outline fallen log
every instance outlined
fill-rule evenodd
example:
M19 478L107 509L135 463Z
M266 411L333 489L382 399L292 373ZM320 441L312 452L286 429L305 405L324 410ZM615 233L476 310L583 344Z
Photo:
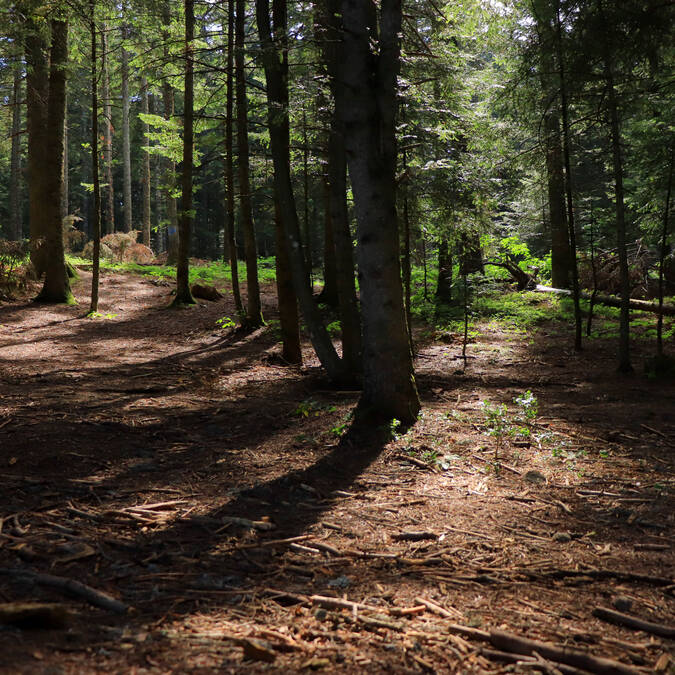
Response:
M670 316L675 316L675 305L669 304L664 304L660 307L658 303L644 300L633 299L629 299L629 307L634 310L643 311ZM619 297L599 293L595 295L594 303L619 308L621 307L621 300ZM541 285L537 285L533 290L536 292L549 293L568 296L572 296L572 291L567 289L561 289ZM581 291L580 298L587 300L591 300L591 294Z
M611 623L628 627L636 630L640 630L648 633L671 639L675 638L675 625L667 625L643 620L637 617L619 612L608 608L600 607L596 607L593 611L594 616L603 620Z

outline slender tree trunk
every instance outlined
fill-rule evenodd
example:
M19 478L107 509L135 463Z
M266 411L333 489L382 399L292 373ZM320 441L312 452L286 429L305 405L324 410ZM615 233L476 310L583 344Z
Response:
M44 274L46 266L46 258L45 239L48 227L44 196L48 177L47 148L47 121L49 86L49 57L47 41L43 33L44 27L30 16L26 25L27 32L25 41L27 72L27 93L28 169L29 229L31 248L31 260L38 278Z
M101 226L101 199L99 179L98 140L98 81L96 63L97 65L97 41L95 16L96 0L90 0L91 69L91 104L92 114L91 137L91 154L94 200L94 204L92 224L93 244L92 265L92 279L90 313L96 312L98 309L99 289L100 254Z
M312 248L311 225L309 215L309 178L308 161L309 155L306 114L303 106L302 118L303 130L303 219L305 262L310 288L313 293L313 261Z
M108 27L105 21L102 28L101 72L102 78L103 113L104 123L104 139L105 191L105 234L112 234L115 230L115 217L114 194L113 172L112 168L113 156L112 140L113 136L111 95L110 88L110 76L108 64Z
M452 257L450 253L447 237L442 237L438 246L438 269L437 286L435 296L438 302L444 304L450 304L452 297Z
M315 350L320 361L331 379L337 382L345 381L346 374L342 363L323 324L311 291L306 282L306 268L301 244L300 229L290 174L288 92L288 68L286 0L274 0L274 33L272 32L268 0L258 0L257 5L258 28L262 45L263 61L267 83L268 121L274 169L275 197L278 201L282 225L285 230L296 295Z
M664 274L665 260L668 248L669 224L670 205L671 201L673 178L673 174L675 155L675 144L671 143L671 147L666 197L663 218L663 225L662 229L659 266L658 297L659 309L659 313L657 321L657 356L663 356L663 312L662 312L664 301Z
M291 364L302 364L302 353L301 349L297 298L295 293L287 240L283 224L279 202L275 198L275 231L276 253L276 280L280 323L282 339L282 359Z
M406 321L406 325L411 347L414 353L412 329L411 298L411 233L407 189L406 190L403 196L403 222L404 230L403 239L404 243L403 260L403 271L404 301ZM404 166L405 164L405 152L404 154Z
M577 352L582 350L582 317L580 305L580 291L577 258L576 235L572 187L572 179L570 153L568 109L564 60L562 49L562 30L561 26L559 2L556 3L557 44L562 122L563 138L563 148L565 175L565 190L567 210L567 220L569 231L569 248L570 252L575 323L575 336L574 347Z
M121 51L121 85L122 107L123 117L122 122L123 144L123 232L130 232L133 228L132 218L131 169L130 124L129 116L130 112L129 81L129 52L123 47ZM128 36L128 29L125 25L122 30L122 39L124 43Z
M47 254L44 285L37 299L44 302L67 303L71 304L75 302L71 292L65 261L61 212L64 130L68 48L68 20L51 20L52 40L49 77L49 92L47 106L47 162L49 170L44 181L44 214L47 227L45 242Z
M243 308L239 284L237 245L235 233L235 192L233 158L233 110L234 88L234 38L235 0L228 0L227 81L226 109L225 130L225 177L226 199L226 235L228 243L231 279L233 296L236 310L241 319Z
M14 69L14 76L12 94L12 128L10 174L10 222L9 239L21 240L23 235L21 204L21 124L22 72L21 65L17 64Z
M249 170L248 113L244 64L245 48L245 0L236 0L235 35L235 63L238 159L239 177L239 199L245 250L247 277L247 311L246 322L249 327L254 328L263 324L257 266L257 245L251 203L251 192Z
M319 303L334 307L339 304L337 284L337 272L332 218L330 206L330 185L327 177L324 183L325 204L324 221L324 258L323 262L324 274L323 272L324 283L323 288L317 299Z
M165 189L165 206L167 222L167 265L176 265L178 257L178 220L176 199L173 195L175 184L175 164L170 158L165 159L163 176ZM174 116L174 92L169 79L165 77L162 88L164 118L168 120ZM170 58L168 47L169 35L169 26L171 21L170 8L168 3L162 8L162 16L164 48L164 59L167 63Z
M626 231L623 178L623 163L621 147L621 134L619 114L612 64L612 46L606 42L603 67L607 93L607 102L609 117L615 199L617 242L619 264L621 303L620 312L618 370L624 373L632 372L630 353L630 286L626 242ZM601 0L597 0L601 16L605 14Z
M356 292L354 255L347 200L347 170L344 137L339 122L333 113L331 123L328 147L328 178L330 191L329 204L334 243L336 266L336 277L340 318L342 329L342 356L346 373L362 373L362 338L361 319Z
M150 153L144 150L143 159L142 200L142 243L146 246L150 247L151 241L151 176ZM149 114L149 96L147 79L143 76L142 83L142 109L144 114ZM149 125L144 123L143 126L144 137L148 144Z
M192 43L194 38L194 0L184 0L185 16L185 58L183 132L182 183L182 190L181 209L179 221L179 248L177 266L176 289L175 305L194 304L189 283L189 256L191 239L192 219L192 187L194 136L193 124L194 110L194 76L193 47Z
M341 58L337 59L339 74L335 79L336 111L343 125L348 166L353 190L357 223L359 273L363 322L363 356L364 390L358 407L361 416L414 422L420 407L413 371L412 358L406 327L399 259L399 237L396 213L396 184L395 175L397 158L395 128L397 76L399 71L400 37L402 12L400 0L381 0L379 11L376 5L355 0L342 0L336 12L341 15L343 25Z

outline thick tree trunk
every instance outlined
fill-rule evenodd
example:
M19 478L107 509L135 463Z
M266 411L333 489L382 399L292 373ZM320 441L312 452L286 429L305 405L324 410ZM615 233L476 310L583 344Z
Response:
M245 0L236 0L235 35L235 63L238 159L239 177L239 199L244 239L247 276L247 311L246 322L249 327L254 328L263 324L257 266L257 246L252 212L249 170L248 113L244 64L245 48Z
M115 220L114 189L112 163L113 159L112 140L113 136L111 94L110 89L110 76L108 64L108 41L107 36L108 26L104 21L102 29L101 76L102 82L103 111L104 125L104 145L105 197L105 234L112 234L115 230Z
M194 114L194 78L193 47L192 42L194 38L194 0L184 0L185 16L185 43L184 47L185 59L184 81L183 144L183 150L181 178L182 186L181 211L179 219L179 246L177 266L175 305L195 304L189 285L189 256L191 239L192 219L192 187L194 136L193 122Z
M68 24L66 20L51 20L52 44L50 57L49 88L47 107L47 153L43 161L48 167L44 183L43 206L46 226L45 247L47 254L44 285L37 299L44 302L66 303L73 304L74 300L70 288L65 261L63 241L63 226L61 214L63 155L68 46Z
M241 318L243 311L239 282L237 246L235 232L235 193L233 159L233 110L234 88L234 23L235 15L234 6L235 0L229 0L228 7L227 78L226 112L225 127L225 177L226 199L226 236L228 243L231 279L233 296L236 310Z
M132 216L132 202L131 185L132 181L131 170L130 125L129 117L130 113L129 80L129 54L126 49L122 48L121 53L121 85L122 107L123 116L122 121L123 147L123 232L129 232L133 229ZM125 25L122 30L122 38L123 42L128 36L128 30Z
M376 5L355 0L342 0L338 13L343 17L342 52L338 60L339 76L335 79L336 111L343 125L347 159L353 189L357 224L359 273L363 322L363 355L364 389L359 405L361 415L390 419L395 418L405 423L414 423L420 407L412 366L412 357L406 328L399 260L399 237L396 213L396 190L395 171L397 158L395 136L396 92L400 50L401 0L382 0L379 11Z
M90 0L89 4L90 8L91 63L91 100L92 104L91 147L91 154L94 200L94 208L91 231L93 236L92 273L92 279L90 309L90 313L96 312L98 308L100 259L101 219L101 199L99 177L98 144L98 111L97 45L95 15L96 0Z
M10 220L9 239L22 240L23 233L21 204L21 108L22 86L22 70L20 64L15 65L12 95L12 129L10 171Z
M142 198L142 243L146 246L150 247L151 241L151 174L150 153L144 150L143 157ZM149 95L147 78L142 78L142 110L145 115L149 114ZM149 125L144 123L143 127L144 137L148 144Z
M48 176L47 149L47 120L49 85L49 58L47 41L44 35L44 27L31 17L27 20L25 41L27 72L27 93L28 169L29 229L31 248L31 260L38 278L44 274L46 265L45 237L48 229L44 195Z
M290 170L288 102L288 80L286 0L274 0L274 33L272 33L268 0L257 0L258 27L263 49L263 60L267 84L268 120L274 168L275 197L278 203L282 226L285 231L295 291L312 343L322 365L332 380L338 382L346 382L346 374L342 363L323 324L309 287L306 282L306 268L300 238L300 226L292 186Z

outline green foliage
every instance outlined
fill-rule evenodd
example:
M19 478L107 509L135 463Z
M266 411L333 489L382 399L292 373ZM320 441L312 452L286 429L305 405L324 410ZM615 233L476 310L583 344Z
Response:
M236 323L230 316L224 316L214 322L222 329L234 328L236 327Z
M336 410L335 406L321 403L313 399L310 398L303 401L298 405L293 414L295 416L307 418L312 417L317 417L327 412L333 412Z

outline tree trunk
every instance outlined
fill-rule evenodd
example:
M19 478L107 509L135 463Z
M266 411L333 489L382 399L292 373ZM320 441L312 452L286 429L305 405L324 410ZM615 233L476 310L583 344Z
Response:
M355 0L342 0L336 12L342 16L343 28L340 57L337 61L338 76L334 78L336 110L342 125L354 198L357 223L359 273L363 322L363 356L364 390L359 405L359 414L385 419L398 419L405 423L414 423L420 407L412 366L412 357L406 328L399 260L399 237L396 213L396 186L395 175L397 155L395 134L396 92L400 50L401 0L382 0L379 11L376 5Z
M90 0L91 69L91 100L92 104L91 147L91 154L94 200L94 209L92 223L93 246L92 261L92 279L90 313L96 312L98 308L99 288L100 254L101 224L101 200L99 180L98 143L98 126L97 55L97 45L95 15L96 0Z
M245 0L236 0L235 35L235 62L238 158L239 176L239 200L244 237L247 278L247 311L246 322L249 327L254 328L263 324L257 266L257 245L251 205L251 193L249 171L249 152L246 87L244 66L245 46Z
M189 285L189 257L191 238L192 214L192 187L194 136L193 122L194 112L194 78L193 47L192 42L194 38L194 0L184 0L185 16L185 51L183 132L182 183L181 210L179 221L179 246L177 266L175 306L195 304Z
M129 84L129 54L123 46L121 53L121 85L122 107L123 117L122 122L123 146L123 232L130 232L133 227L132 221L131 168L130 125L129 117L130 111ZM125 25L122 30L122 36L123 44L128 35L128 29Z
M675 160L675 143L671 142L671 147L667 186L662 228L659 267L658 292L658 301L659 307L662 311L664 304L664 269L668 246L669 228L669 216L672 191L674 162ZM657 322L657 356L663 356L663 312L660 311Z
M60 213L65 225L65 219L69 213L69 162L68 137L67 92L64 107L65 111L64 116L63 149L62 174L61 189L62 193L61 200L61 208Z
M15 65L12 95L12 127L10 177L10 221L9 238L15 240L21 240L23 235L21 204L21 108L22 86L22 73L21 64Z
M167 157L164 163L165 206L167 222L167 265L176 265L178 257L178 220L176 200L173 195L175 184L175 163ZM174 92L171 84L166 77L163 83L162 90L164 113L164 118L168 120L174 115ZM170 57L168 47L169 36L168 27L171 21L170 9L169 5L165 4L162 11L162 20L163 26L164 58L167 63Z
M619 263L621 304L620 310L618 371L626 373L633 371L630 356L630 284L626 244L626 232L623 175L623 163L621 147L621 135L619 113L612 64L612 49L610 44L605 43L605 50L603 67L605 82L607 90L607 102L609 117L615 199L617 240ZM604 15L602 0L597 0L601 16Z
M233 117L234 77L233 73L234 63L234 6L235 0L229 0L228 7L227 77L226 113L225 128L225 178L226 200L226 235L228 243L232 290L236 310L241 318L243 308L239 284L237 246L235 231L235 211L233 155Z
M105 234L112 234L115 230L115 220L114 189L112 163L113 159L112 140L113 136L111 94L110 89L110 76L108 64L108 44L107 35L108 27L105 21L102 28L102 42L101 65L103 107L104 129L104 158L106 187L105 188Z
M582 351L582 318L580 306L580 292L577 259L576 234L573 202L568 113L569 108L567 99L566 80L562 47L562 30L560 16L559 0L556 0L556 9L557 45L563 137L563 148L565 175L565 190L567 210L567 220L569 232L569 243L575 322L575 339L574 346L576 351Z
M347 200L347 169L343 135L339 130L339 125L333 114L329 143L328 169L331 193L329 202L331 213L335 251L340 321L342 328L342 356L347 372L362 373L362 331L361 318L356 290L354 255Z
M150 247L151 241L151 176L150 153L144 150L143 157L142 198L142 243L146 246ZM144 114L149 114L149 95L147 78L142 78L142 109ZM144 137L148 144L149 125L144 123L143 127Z
M47 254L44 285L37 300L47 302L75 304L71 291L65 261L61 212L64 130L68 45L68 24L66 20L51 20L52 40L49 77L49 92L47 102L47 153L42 161L47 165L46 178L44 182L43 207L46 226L45 247Z
M31 248L31 260L38 278L44 274L46 265L45 237L48 229L46 204L44 196L48 177L48 163L44 161L47 156L47 121L49 86L49 58L47 41L44 35L44 27L30 16L26 26L27 32L25 41L27 72L27 107L28 161L29 229Z
M302 353L301 348L297 299L295 294L286 234L283 225L283 221L279 204L275 198L275 231L276 253L276 281L280 322L282 339L282 359L291 364L302 364Z
M330 185L327 177L324 183L325 204L324 221L324 259L323 263L324 273L324 285L322 290L316 301L331 307L336 307L339 303L337 285L337 273L335 253L335 247L332 218L330 206Z
M437 302L444 304L450 304L452 297L452 257L449 251L448 241L446 237L442 237L438 246L438 271L437 286L435 294Z
M342 363L323 324L311 291L306 282L306 268L301 244L300 227L292 186L290 170L288 101L288 70L286 0L274 0L274 33L272 33L268 0L257 0L257 17L267 84L268 120L274 168L275 197L278 202L282 225L285 230L295 291L314 348L321 363L333 381L342 382L346 380L346 374Z
M551 11L550 0L533 0L533 6L539 39L539 51L540 79L542 90L542 111L544 136L543 140L546 164L549 220L551 239L552 284L560 289L569 287L572 273L567 220L565 205L565 191L560 118L555 102L558 98L558 90L555 78L556 70L553 25L554 16Z

